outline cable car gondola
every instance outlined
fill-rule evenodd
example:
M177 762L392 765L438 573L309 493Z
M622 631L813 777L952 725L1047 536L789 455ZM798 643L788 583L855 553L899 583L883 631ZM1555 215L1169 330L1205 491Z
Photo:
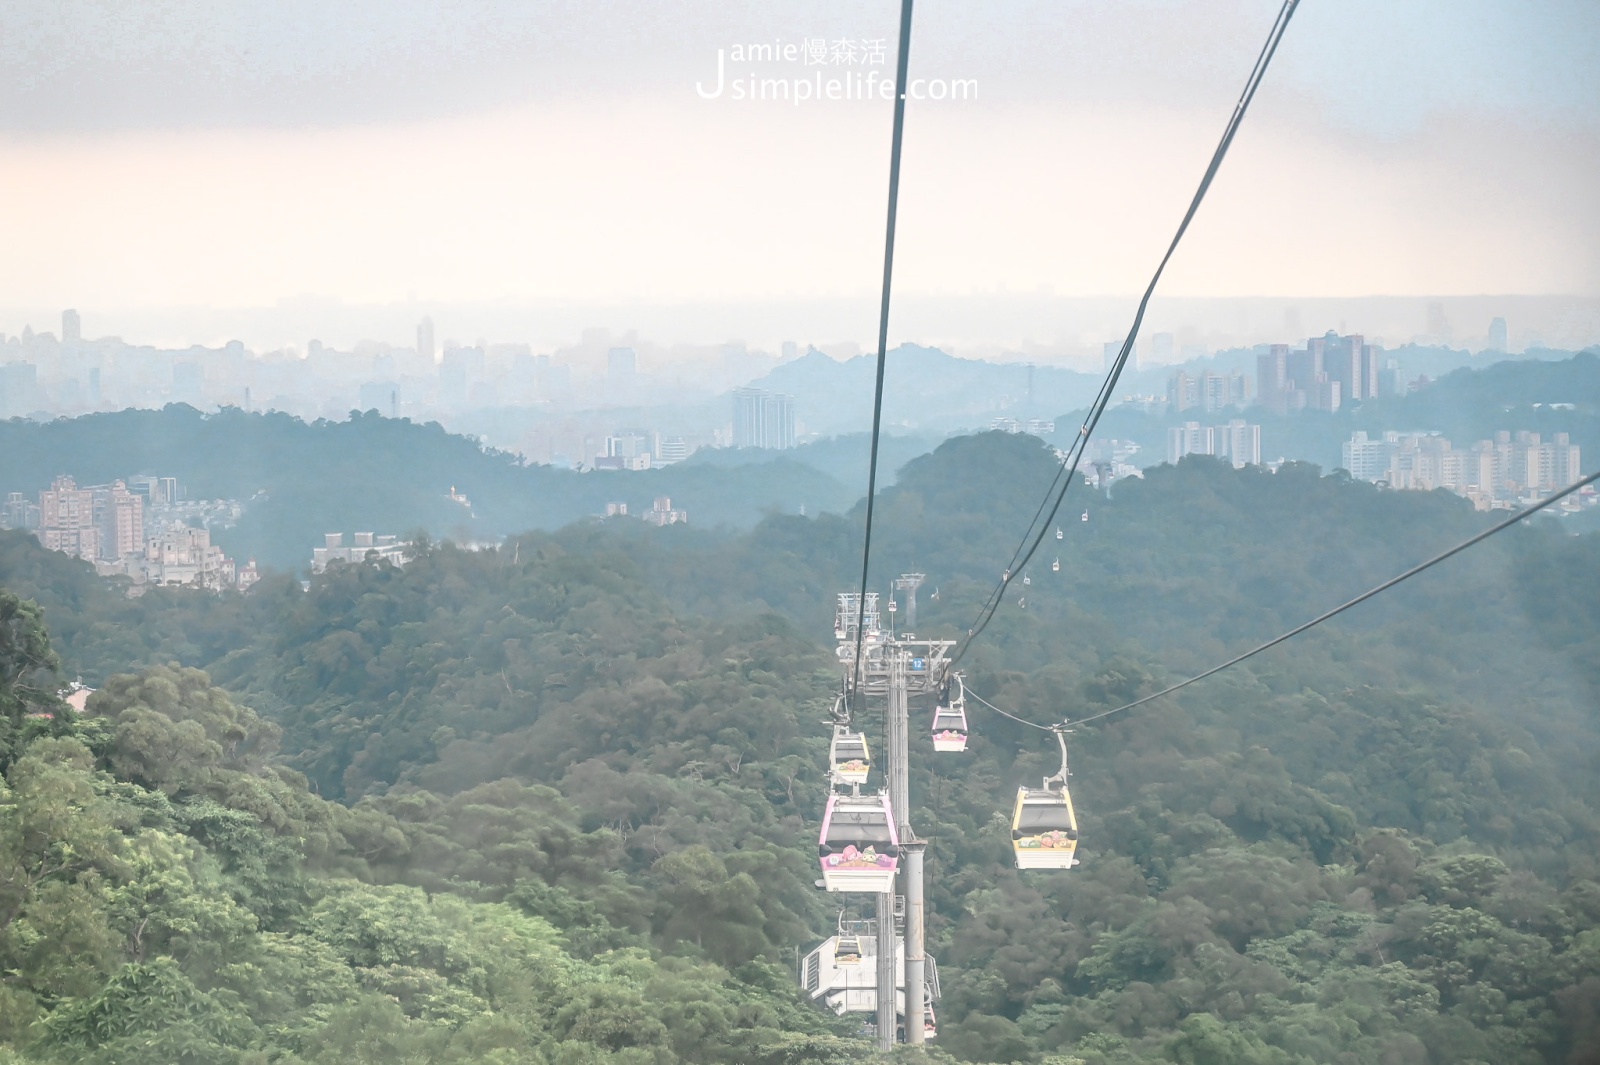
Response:
M1058 727L1054 731L1061 749L1062 763L1057 775L1045 778L1040 789L1018 788L1012 823L1012 837L1015 860L1018 869L1067 869L1078 863L1075 854L1078 838L1077 823L1067 783L1068 776L1064 730Z
M955 675L942 686L937 698L932 723L932 736L935 752L962 752L966 749L968 737L968 726L964 704L964 687L959 675Z
M830 744L830 768L835 782L855 786L867 783L871 765L870 754L864 734L852 730L845 724L836 724Z
M899 844L897 831L887 795L854 796L836 794L829 797L819 837L819 855L824 887L827 891L891 893L898 868Z
M853 935L846 935L842 934L837 937L834 962L836 966L853 966L860 965L862 960L860 937Z

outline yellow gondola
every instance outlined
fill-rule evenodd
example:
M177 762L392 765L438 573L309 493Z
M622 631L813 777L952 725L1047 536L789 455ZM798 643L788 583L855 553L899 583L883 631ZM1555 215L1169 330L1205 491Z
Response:
M1062 758L1061 768L1055 776L1045 778L1040 789L1018 788L1012 822L1012 841L1016 864L1019 869L1066 869L1078 864L1075 854L1078 841L1078 831L1075 813L1067 784L1068 775L1064 729L1053 729L1061 748Z

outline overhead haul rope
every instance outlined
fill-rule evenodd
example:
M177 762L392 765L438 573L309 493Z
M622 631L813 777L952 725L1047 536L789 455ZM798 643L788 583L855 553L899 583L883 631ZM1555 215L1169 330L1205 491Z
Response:
M969 690L971 695L986 707L1014 721L1046 731L1068 724L1079 725L1095 722L1171 694L1251 658L1300 634L1464 551L1563 499L1600 480L1600 469L1557 493L1512 515L1448 549L1308 621L1218 665L1154 693L1117 707L1085 718L1063 722L1056 726L1041 725L1001 710Z
M863 649L865 612L874 514L875 488L881 427L892 280L892 272L901 161L913 0L902 0L901 11L893 121L886 231L870 453L860 588L857 616L853 687L859 690Z
M1132 351L1150 301L1163 273L1190 225L1222 164L1300 0L1285 0L1250 73L1245 86L1189 206L1175 234L1139 302L1133 324L1101 386L1076 437L1072 441L1039 508L997 584L980 608L977 619L967 630L965 642L950 661L953 666L990 623L1014 577L1028 564L1045 538L1075 478L1087 443L1107 406ZM1050 505L1042 523L1037 519Z
M1048 726L1039 724L1012 714L989 702L976 693L969 690L969 694L980 703L992 711L1015 722L1043 731L1054 731L1058 726Z

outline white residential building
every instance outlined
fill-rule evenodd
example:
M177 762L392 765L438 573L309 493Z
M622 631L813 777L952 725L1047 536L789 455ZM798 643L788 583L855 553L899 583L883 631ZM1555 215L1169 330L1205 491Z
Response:
M312 568L314 573L320 573L332 562L360 562L373 555L379 560L387 560L400 567L408 560L411 543L399 540L395 535L376 535L370 532L355 532L351 546L343 546L344 533L325 533L325 545L313 550Z

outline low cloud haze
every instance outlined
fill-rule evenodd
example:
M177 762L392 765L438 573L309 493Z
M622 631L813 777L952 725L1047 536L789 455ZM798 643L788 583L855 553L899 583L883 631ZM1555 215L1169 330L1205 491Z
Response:
M299 294L350 306L511 306L532 317L553 307L621 307L617 317L583 324L632 329L664 307L733 309L676 325L669 341L799 333L744 324L764 308L861 300L861 310L816 321L809 334L869 337L881 242L889 105L881 101L756 102L701 98L694 87L714 83L717 52L751 44L891 40L895 4L498 4L213 5L187 1L142 9L22 0L1 11L0 182L10 194L0 231L11 253L0 267L0 330L16 332L36 314L79 305L114 323L168 321L187 308L270 308ZM1591 3L1430 3L1402 8L1368 1L1303 5L1229 161L1161 291L1188 298L1600 294L1600 215L1591 186L1600 155L1600 16ZM1020 345L1102 332L1097 320L1022 327L1000 313L1010 293L1119 298L1140 288L1185 204L1276 8L1265 1L959 5L928 0L917 7L912 76L973 82L976 99L915 102L909 109L897 290L996 310L951 332L933 315L896 316L899 338ZM730 72L797 79L821 71L783 61L730 66Z

